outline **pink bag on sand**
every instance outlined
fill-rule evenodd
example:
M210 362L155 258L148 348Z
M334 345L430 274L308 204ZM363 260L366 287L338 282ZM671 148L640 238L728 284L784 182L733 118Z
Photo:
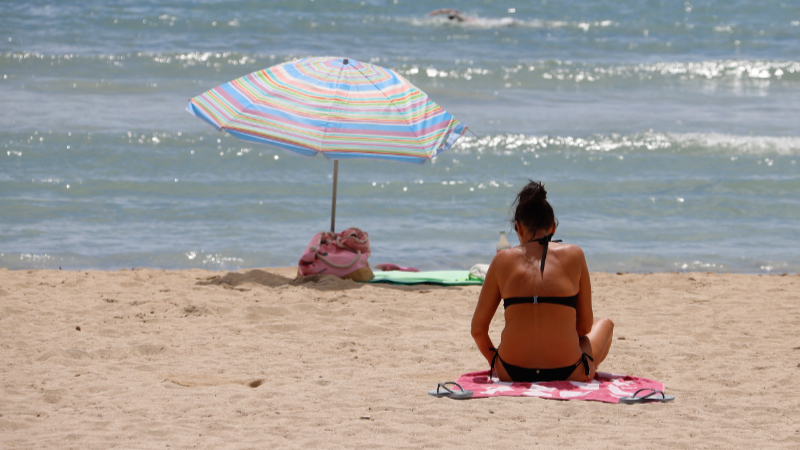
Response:
M348 228L340 233L328 232L319 232L311 240L299 261L298 268L298 276L323 275L332 275L342 278L353 279L357 281L368 281L374 277L367 261L370 255L369 234L357 228Z

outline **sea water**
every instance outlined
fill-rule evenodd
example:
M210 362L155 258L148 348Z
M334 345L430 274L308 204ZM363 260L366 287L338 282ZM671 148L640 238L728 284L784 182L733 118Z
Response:
M472 130L453 147L423 166L361 160L340 162L336 229L355 226L370 233L373 264L389 262L426 269L462 269L492 260L499 231L510 231L509 208L517 191L530 179L544 181L560 224L556 237L584 248L591 271L631 272L700 271L755 273L798 272L800 261L800 2L702 1L698 2L575 0L522 2L491 0L444 1L439 4L406 0L178 1L89 1L81 2L3 1L0 11L0 268L113 269L137 267L231 269L294 265L313 234L329 228L333 162L322 157L308 158L220 134L184 110L188 99L227 81L272 65L307 56L343 56L397 70ZM443 7L458 9L474 20L457 24L428 12Z

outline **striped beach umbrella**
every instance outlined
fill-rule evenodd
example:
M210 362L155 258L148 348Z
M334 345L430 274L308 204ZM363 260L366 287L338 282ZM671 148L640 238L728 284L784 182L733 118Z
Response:
M319 153L334 161L334 175L331 231L335 224L336 187L338 175L338 159L365 158L421 164L447 149L466 131L466 127L398 73L382 67L345 58L329 57L313 57L280 64L239 78L208 91L190 100L187 110L216 128L244 140L273 146L308 156L314 156Z

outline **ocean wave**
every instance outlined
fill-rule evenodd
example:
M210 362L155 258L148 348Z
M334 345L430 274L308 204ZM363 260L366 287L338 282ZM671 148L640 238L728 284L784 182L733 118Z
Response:
M513 64L498 64L462 59L447 61L430 61L418 58L384 58L376 57L366 61L393 69L413 82L434 79L456 80L460 83L474 81L476 85L491 85L509 88L535 88L558 84L606 84L638 82L643 84L686 83L743 84L800 83L800 61L784 60L758 60L736 59L700 61L669 61L635 64L594 63L554 60L517 61ZM190 69L205 67L243 74L310 55L284 55L235 52L186 52L152 53L142 52L106 55L46 54L31 52L8 52L0 55L0 66L12 72L56 66L62 69L73 67L78 71L95 73L91 68L96 65L111 69L146 69L149 76L174 75L174 69ZM121 74L113 71L107 75Z
M521 16L485 17L475 13L467 12L461 15L470 19L465 21L450 20L442 15L432 16L380 16L376 18L382 22L392 22L419 27L450 27L467 31L473 30L515 27L548 30L563 30L586 34L590 32L611 33L647 38L656 33L668 34L674 37L684 32L698 31L705 33L730 35L736 32L738 37L749 36L762 36L766 34L760 30L745 27L735 21L723 22L702 20L695 22L652 21L648 26L639 21L621 20L610 17L578 20L563 20ZM772 24L772 29L789 30L800 25L800 21L789 20ZM514 13L516 8L510 8L508 13Z
M462 28L466 30L475 29L484 29L503 28L515 26L522 26L526 22L511 17L485 18L477 16L468 15L469 20L461 22L450 20L448 18L440 16L428 17L405 17L385 18L396 22L418 27L441 26L450 26Z
M612 134L608 135L600 134L584 137L513 134L502 134L480 137L465 136L459 140L452 150L453 153L505 153L586 152L609 153L621 155L628 152L659 151L706 154L741 155L800 155L800 137L745 136L715 133L665 133L648 131L627 135Z
M513 65L502 65L493 68L486 64L474 65L459 61L452 67L433 64L422 65L408 64L396 70L412 79L424 77L433 78L448 78L456 80L500 80L505 88L531 88L555 84L606 84L619 82L628 83L632 80L642 83L662 84L670 82L719 83L748 83L760 85L771 82L800 82L800 61L724 60L689 62L661 62L642 64L618 64L584 63L556 60L519 62Z
M455 145L443 155L457 154L580 153L606 153L617 155L639 152L680 152L686 155L699 154L782 156L800 155L800 136L758 136L717 133L667 133L650 130L644 132L628 134L594 134L586 136L560 136L508 133L496 134L478 137L466 135L459 139ZM267 146L252 146L227 134L213 131L203 132L154 132L128 131L124 133L110 132L101 133L95 132L81 133L45 131L0 133L0 148L2 157L18 157L45 144L56 144L70 152L70 145L77 146L92 139L111 142L124 142L149 149L162 148L166 151L180 150L194 153L194 147L203 147L206 140L213 143L220 155L253 157L281 155L283 151ZM59 179L39 179L35 182L62 183Z
M537 18L518 18L509 16L501 17L485 17L475 14L465 14L471 20L458 22L442 16L426 17L387 17L383 19L407 24L418 27L445 26L459 27L465 30L516 27L524 27L549 30L562 29L572 29L586 32L593 28L620 27L620 22L608 19L575 21L541 19Z

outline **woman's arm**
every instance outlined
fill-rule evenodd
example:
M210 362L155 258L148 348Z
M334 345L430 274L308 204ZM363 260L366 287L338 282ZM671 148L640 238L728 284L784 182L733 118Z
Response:
M580 265L580 273L579 288L577 306L576 329L579 337L583 337L591 331L593 322L592 299L591 285L589 272L584 253L580 248L576 246L578 260L575 262Z
M499 261L503 259L502 252L496 255L491 264L487 272L473 317L471 327L471 333L482 355L490 362L494 355L494 346L489 335L489 329L491 321L498 307L501 300L500 286L497 275L497 267L502 265Z

